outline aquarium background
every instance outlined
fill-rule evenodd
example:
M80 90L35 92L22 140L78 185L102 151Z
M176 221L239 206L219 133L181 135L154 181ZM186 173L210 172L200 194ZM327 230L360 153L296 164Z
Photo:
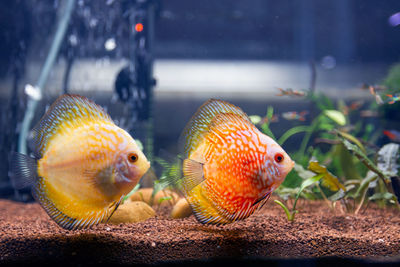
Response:
M354 100L375 101L368 92L359 88L364 84L378 84L383 82L391 66L400 60L400 14L400 2L396 0L377 1L369 0L326 0L280 1L264 0L144 1L112 0L93 1L76 0L67 29L46 83L32 122L31 129L55 98L64 92L81 94L104 106L116 122L142 141L146 154L159 155L161 150L174 155L178 152L177 143L181 131L196 109L208 98L217 98L229 101L239 106L248 114L265 115L268 106L273 106L277 114L287 111L308 111L307 122L313 117L313 103L298 98L277 96L278 88L313 89L337 100L342 99L349 102ZM36 86L61 19L69 1L43 0L8 1L0 0L0 9L0 197L15 197L15 192L9 184L9 152L18 150L17 143L28 100L31 95L26 85ZM280 120L270 128L278 137L299 121ZM286 141L284 148L289 151L296 151L301 134ZM372 117L369 122L376 124L388 123ZM395 129L399 126L394 123L390 126ZM141 23L143 28L136 28Z

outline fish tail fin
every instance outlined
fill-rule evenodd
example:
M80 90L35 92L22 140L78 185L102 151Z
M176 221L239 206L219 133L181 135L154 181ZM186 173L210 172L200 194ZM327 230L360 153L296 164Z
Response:
M203 189L203 184L202 184L195 187L189 194L186 198L189 204L192 209L194 215L197 220L198 221L203 224L211 224L218 225L231 223L233 221L221 214L215 206L210 202L207 191Z
M18 190L32 186L38 178L37 169L37 160L26 155L21 153L15 152L10 153L10 171L9 175L11 183L14 188Z

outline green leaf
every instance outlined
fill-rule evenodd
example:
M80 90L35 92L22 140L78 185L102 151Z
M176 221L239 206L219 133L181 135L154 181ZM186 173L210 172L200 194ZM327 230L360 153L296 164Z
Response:
M329 197L327 198L331 201L337 201L345 197L345 195L346 195L344 190L340 189L337 192Z
M333 120L333 121L342 126L344 126L346 123L346 119L343 113L339 111L335 110L324 110L323 113L325 115L329 118Z
M330 131L334 129L336 127L332 124L328 123L322 123L318 126L319 130L321 130Z
M252 115L248 117L250 118L250 120L253 124L257 124L261 122L262 119L261 116L256 115Z
M393 176L397 176L398 168L397 159L398 161L399 155L399 144L390 143L385 145L379 150L378 155L377 165L378 169L379 169L387 175L392 177Z
M274 111L273 106L268 106L267 111L267 116L270 122L271 118L272 119Z
M274 135L270 129L269 127L269 123L265 123L261 125L261 130L262 128L263 133L267 135L273 139L276 140L276 139Z
M356 198L364 194L365 191L369 188L371 183L375 181L377 179L377 175L374 172L370 171L366 174L368 175L362 180L360 185L354 195Z
M393 203L395 203L397 200L396 196L389 192L383 192L385 193L378 192L380 193L376 193L368 198L370 200L385 200L389 201Z
M319 174L319 175L314 176L307 179L303 181L298 192L297 196L296 197L296 201L300 196L301 192L307 187L317 182L324 176L323 174Z
M344 176L346 180L358 180L362 178L359 173L356 167L356 161L358 161L344 146L342 143L338 143L340 144L334 146L335 148L335 153L333 156L337 158L338 160L339 165L337 167L338 171L341 169L342 173L339 172L335 173L339 176Z
M347 133L340 131L336 131L336 133L337 133L342 137L357 145L362 151L364 153L366 153L366 149L365 148L359 140L355 137Z
M288 200L290 198L294 198L297 194L299 190L299 188L295 188L283 187L281 184L281 186L277 188L274 192L281 198L285 200Z
M306 132L310 130L310 126L297 126L292 128L287 131L279 138L278 143L281 145L289 138L295 134L303 132Z
M341 141L347 149L353 153L367 168L374 172L386 183L390 182L390 178L379 169L365 154L361 151L359 147L351 143L347 140L343 138L339 137Z
M165 201L170 200L173 198L170 196L167 196L159 198L158 203L160 204Z
M323 176L322 185L328 188L333 191L337 191L341 189L345 191L347 189L339 182L338 178L328 171L326 167L322 165L320 165L318 161L310 161L309 164L308 169L317 174L321 174Z
M294 169L297 173L302 179L307 179L315 176L316 175L312 172L308 170L304 169L302 165L295 163L294 168Z

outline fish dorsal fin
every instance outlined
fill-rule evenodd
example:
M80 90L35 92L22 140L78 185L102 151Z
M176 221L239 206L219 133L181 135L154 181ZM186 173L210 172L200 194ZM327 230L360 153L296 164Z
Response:
M56 100L37 124L32 131L33 145L35 156L41 158L46 148L49 141L54 136L61 130L67 130L74 127L78 122L89 120L99 120L113 122L109 115L105 112L103 108L86 98L78 95L74 95L64 94Z
M217 114L212 120L209 127L209 133L206 137L209 142L208 143L213 145L226 143L231 142L231 139L227 137L234 135L240 131L257 131L256 127L249 121L238 115L234 114ZM249 137L250 137L250 134L245 134Z
M212 120L210 124L209 129L210 132L214 131L218 128L220 132L225 134L229 134L230 131L235 130L248 129L252 129L256 127L251 123L251 122L236 114L230 114L232 113L228 114L219 114L215 116Z
M43 178L39 177L35 183L34 187L32 189L32 194L36 201L38 201L47 213L57 224L63 228L68 230L85 229L98 224L102 222L106 222L119 205L120 201L118 203L114 203L110 206L100 209L94 211L90 211L82 212L81 216L75 218L66 214L60 210L48 195L46 188L46 185ZM68 203L68 206L72 209L77 207L73 207L75 203Z
M210 123L216 115L225 113L230 114L235 114L250 122L250 121L246 114L239 108L227 102L219 100L214 99L210 99L201 106L198 110L193 116L186 126L180 138L180 143L183 150L183 155L187 158L191 153L200 143L205 133L208 132Z
M183 163L183 174L184 176L180 185L180 188L185 196L195 187L204 181L203 164L200 163L196 161L189 159L185 159Z

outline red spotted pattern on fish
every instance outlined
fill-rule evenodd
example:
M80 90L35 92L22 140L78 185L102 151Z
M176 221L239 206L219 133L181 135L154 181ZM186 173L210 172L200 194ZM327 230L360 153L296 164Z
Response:
M211 99L201 106L186 127L182 136L184 154L185 158L183 166L183 177L180 184L183 192L193 210L196 217L201 223L210 224L225 224L247 218L265 202L273 191L282 183L287 174L292 168L294 163L289 156L273 139L262 133L252 124L247 116L240 108L223 101Z

